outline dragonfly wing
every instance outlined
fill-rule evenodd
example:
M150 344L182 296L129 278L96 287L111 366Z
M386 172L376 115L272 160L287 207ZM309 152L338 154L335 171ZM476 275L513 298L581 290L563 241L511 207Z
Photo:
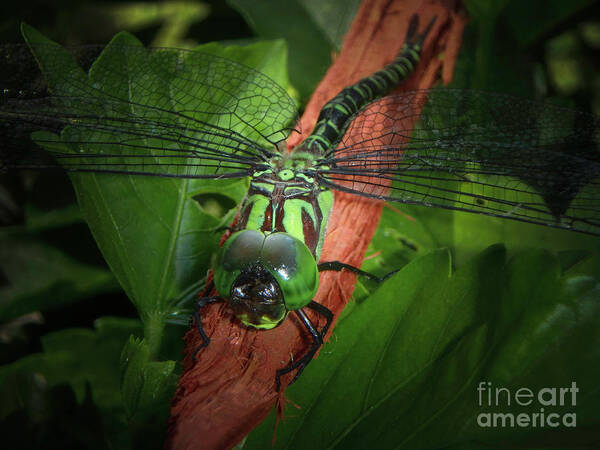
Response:
M171 177L210 178L246 176L265 165L268 158L276 151L274 145L288 134L286 127L296 119L295 103L280 86L266 76L248 67L217 56L191 51L167 49L145 49L129 35L119 34L103 51L98 47L82 47L70 52L47 40L26 46L4 46L0 48L3 59L13 70L3 71L0 117L2 127L0 165L37 169L61 165L65 170L138 174Z
M321 159L318 174L321 183L332 188L378 199L467 211L540 224L600 235L600 119L594 115L505 95L473 91L440 89L428 91L418 91L384 98L371 104L361 111L350 125L335 150Z

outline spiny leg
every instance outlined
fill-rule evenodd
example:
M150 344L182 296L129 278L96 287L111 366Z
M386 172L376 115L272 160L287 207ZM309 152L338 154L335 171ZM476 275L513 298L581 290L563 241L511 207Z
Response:
M224 300L218 296L209 296L198 299L194 308L194 315L198 331L203 341L203 343L196 348L192 356L193 359L196 360L196 356L199 351L210 343L210 338L206 334L202 326L202 322L199 310L209 304L219 302Z
M313 344L306 354L288 366L276 372L276 390L279 391L281 386L280 377L296 369L297 373L288 385L293 384L299 377L307 365L311 362L319 348L322 346L324 337L333 320L333 313L326 307L312 300L307 306L309 308L320 314L326 318L326 323L321 331L317 331L313 324L302 309L294 311L300 319L313 338Z
M323 339L329 328L333 320L333 313L326 307L312 300L307 306L309 308L320 314L326 318L326 323L321 331L317 331L312 323L302 309L295 311L313 338L313 345L304 356L283 369L278 370L276 374L276 390L280 391L280 377L285 374L297 369L297 373L288 385L293 384L299 377L308 363L312 360L315 354L323 343ZM391 272L382 277L378 277L348 264L342 263L338 261L318 263L318 270L323 271L330 270L339 271L346 269L377 282L382 282L389 277L398 271L399 269Z
M320 314L326 319L326 323L320 332L323 339L325 336L333 320L333 313L326 307L312 300L306 307L307 307Z
M397 269L387 274L382 277L379 277L373 274L366 272L351 265L337 261L332 261L328 262L322 262L318 264L318 268L319 272L324 271L342 271L344 268L358 275L363 276L373 281L380 283L384 281L392 275L399 271L401 269Z

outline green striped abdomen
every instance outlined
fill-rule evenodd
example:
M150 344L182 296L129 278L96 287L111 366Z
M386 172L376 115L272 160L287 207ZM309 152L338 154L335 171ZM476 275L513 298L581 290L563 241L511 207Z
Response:
M323 107L318 118L315 128L311 134L302 144L305 148L314 154L320 154L331 147L341 138L350 118L367 104L384 95L407 78L418 64L423 42L427 34L433 25L434 21L431 22L423 33L412 40L418 24L415 18L410 25L405 42L400 53L392 63L368 77L362 79L355 84L344 89Z

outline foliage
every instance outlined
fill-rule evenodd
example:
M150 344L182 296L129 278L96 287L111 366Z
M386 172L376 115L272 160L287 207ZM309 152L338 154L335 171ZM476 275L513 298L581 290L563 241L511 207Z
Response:
M526 251L507 261L503 245L489 247L452 274L448 250L437 250L412 261L379 288L338 325L335 335L322 351L320 364L308 367L301 380L287 391L298 409L291 408L285 421L278 429L276 448L366 448L376 441L379 448L438 448L467 443L496 444L520 437L541 445L547 438L548 429L499 427L486 429L478 425L478 414L490 412L502 413L539 412L539 406L530 408L480 405L477 388L482 381L514 392L523 386L536 391L544 387L570 387L574 380L580 390L574 407L569 403L563 407L546 407L547 413L577 411L577 428L597 426L596 409L598 393L596 388L599 333L597 327L600 285L592 267L581 270L591 260L585 260L562 272L558 260L545 250ZM273 418L260 426L247 440L245 448L263 448L271 437L273 422ZM563 444L578 442L578 429L568 429ZM571 351L586 342L585 352Z
M373 446L414 448L560 445L579 449L597 438L598 419L600 256L595 238L467 214L410 207L386 208L363 269L381 274L404 267L379 287L362 281L328 344L288 393L299 409L288 407L286 420L278 426L275 447L364 448ZM1 428L9 448L61 447L67 442L81 448L160 447L181 351L181 337L186 327L168 325L170 320L189 312L189 287L205 274L218 242L223 216L242 198L245 183L190 182L104 175L87 179L71 177L82 212L113 275L101 264L83 258L52 237L56 231L80 229L78 214L68 204L45 212L26 202L25 224L1 230L0 264L5 281L0 289L0 318L13 342L27 332L17 324L19 317L38 310L52 318L52 310L68 311L77 303L89 303L96 294L116 291L116 278L137 310L140 319L95 316L94 327L65 327L46 332L36 353L11 355L0 368ZM530 56L546 44L544 38L588 3L552 2L554 14L535 19L515 1L471 2L467 4L474 20L467 33L455 77L455 86L484 88L534 97L556 92L551 76L539 75L542 63ZM340 36L332 31L336 9L315 9L313 1L296 2L286 11L265 6L266 2L231 1L261 37L289 38L291 81L304 101L322 75ZM477 388L482 380L507 389L579 386L576 428L561 428L560 439L548 428L482 428L476 423L480 413L500 411L477 404ZM200 48L256 68L287 88L286 48L280 41L240 47L211 45ZM272 444L273 416L246 439L246 448L267 448ZM129 34L116 35L111 45L141 45ZM174 276L173 262L192 256L192 261ZM32 28L23 29L27 40L46 40ZM110 64L110 45L97 64ZM287 34L296 29L310 41ZM556 411L564 415L571 409L557 406ZM222 209L216 217L210 204ZM522 412L515 406L501 412ZM139 221L127 221L133 211ZM121 89L108 83L106 89ZM337 30L345 26L335 20Z

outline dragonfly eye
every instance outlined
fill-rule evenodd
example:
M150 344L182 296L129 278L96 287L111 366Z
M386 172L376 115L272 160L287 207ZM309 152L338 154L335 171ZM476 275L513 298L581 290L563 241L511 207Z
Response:
M318 269L314 257L304 242L287 233L279 232L267 234L256 230L246 229L235 233L227 240L217 255L214 267L214 280L216 289L222 297L228 299L236 315L244 324L257 328L273 328L283 321L288 311L296 310L305 306L312 300L318 287Z
M275 327L285 319L287 313L281 289L275 278L259 263L241 272L232 285L230 296L230 304L235 314L244 324L255 328L268 329Z

